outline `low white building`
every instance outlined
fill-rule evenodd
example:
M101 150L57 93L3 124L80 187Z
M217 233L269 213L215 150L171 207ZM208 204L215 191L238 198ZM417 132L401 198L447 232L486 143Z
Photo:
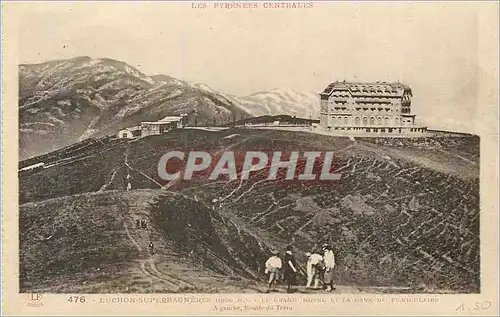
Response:
M174 129L178 129L183 128L186 124L187 115L182 115L180 116L167 116L157 121L145 121L140 123L140 125L119 130L117 137L120 138L125 138L132 139L138 137L144 137L150 135L159 135L167 132Z
M160 122L168 122L177 127L178 128L182 128L183 126L183 122L184 116L167 116L163 118L157 121Z
M141 126L133 126L135 127L126 128L118 131L118 138L126 138L131 139L137 137L141 135Z
M159 135L167 132L174 129L178 129L183 128L183 120L185 116L166 116L160 120L153 122L141 122L141 137L152 135Z

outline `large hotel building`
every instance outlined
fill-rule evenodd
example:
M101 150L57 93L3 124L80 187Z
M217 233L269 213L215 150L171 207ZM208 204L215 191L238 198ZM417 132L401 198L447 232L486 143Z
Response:
M415 126L415 115L411 114L411 106L412 90L406 85L398 83L377 82L373 83L341 82L337 81L329 85L321 94L320 126L327 131L336 131L340 133L381 134L422 134L427 132L427 128Z

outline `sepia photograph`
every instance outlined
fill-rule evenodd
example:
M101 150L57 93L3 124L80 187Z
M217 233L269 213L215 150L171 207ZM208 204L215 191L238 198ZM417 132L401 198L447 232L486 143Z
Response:
M485 175L484 162L484 144L497 134L497 103L484 103L496 84L479 63L483 43L481 14L498 6L454 2L428 3L358 2L202 1L196 2L37 2L10 4L16 17L17 83L17 117L16 148L2 153L16 158L17 170L10 184L16 187L17 223L18 254L16 264L19 293L28 295L33 303L46 294L202 294L319 295L334 298L343 294L414 295L480 294L485 291L483 214L499 211L482 208ZM242 310L233 304L214 309L231 313ZM490 153L489 162L499 161Z

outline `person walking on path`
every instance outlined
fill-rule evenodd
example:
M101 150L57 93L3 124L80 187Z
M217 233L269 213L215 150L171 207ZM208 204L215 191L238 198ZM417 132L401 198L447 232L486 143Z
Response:
M286 281L287 285L287 292L289 293L293 292L293 286L296 285L296 275L298 271L298 265L292 251L292 246L287 246L286 251L284 258L284 280Z
M276 289L276 283L278 278L279 272L282 267L282 262L279 256L278 257L279 252L275 250L272 251L272 256L266 261L265 266L265 274L269 274L268 285L268 292L272 291Z
M323 245L324 257L323 255L325 269L324 274L324 283L327 288L325 289L329 292L336 289L333 285L333 272L335 265L335 256L333 251L330 245L326 244Z

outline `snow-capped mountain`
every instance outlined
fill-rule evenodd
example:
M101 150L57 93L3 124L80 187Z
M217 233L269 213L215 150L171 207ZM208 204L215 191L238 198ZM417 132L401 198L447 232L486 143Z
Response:
M164 116L196 112L198 125L216 122L227 123L234 119L265 115L288 115L316 119L319 108L319 98L315 94L298 92L291 89L276 89L266 92L261 92L245 97L239 97L213 89L205 84L187 82L164 74L148 76L131 66L123 62L107 58L76 57L71 59L50 61L38 64L19 65L20 158L22 159L56 149L90 137L98 137L108 134L114 134L120 129L136 125L142 121L158 120Z
M278 88L267 91L259 92L248 96L242 97L224 93L213 89L204 84L191 84L192 86L206 91L212 93L216 96L223 102L230 102L236 105L240 108L253 116L274 115L288 115L306 118L310 118L314 119L319 118L320 102L319 95L309 92L300 92L292 89L282 88Z
M165 75L148 76L125 63L107 58L95 59L88 57L78 57L73 59L52 61L39 64L20 65L19 72L20 159L56 149L86 138L116 133L119 129L136 125L142 121L157 120L168 115L197 112L197 124L212 123L214 119L218 122L229 122L234 117L251 116L231 101L222 99L202 87L198 87Z
M259 92L243 98L242 97L243 103L239 106L246 111L251 112L255 105L260 105L259 110L266 112L258 115L272 115L285 114L305 118L311 117L314 119L319 117L320 103L319 95L308 92L300 92L292 89L278 88L269 91Z

